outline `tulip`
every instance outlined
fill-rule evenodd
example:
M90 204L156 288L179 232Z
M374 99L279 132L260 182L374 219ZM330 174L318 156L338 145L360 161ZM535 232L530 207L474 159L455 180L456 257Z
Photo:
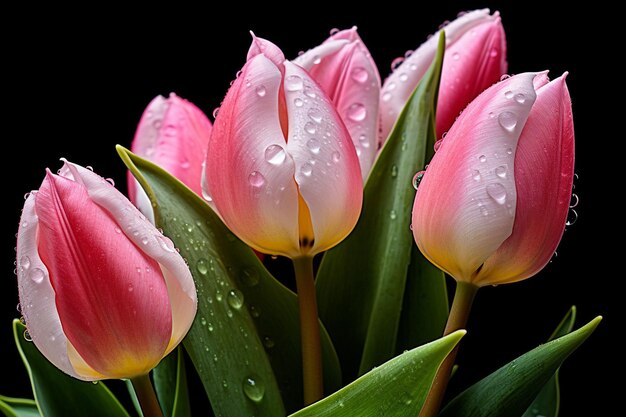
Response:
M574 135L570 100L564 75L549 83L546 74L525 73L512 77L489 88L469 105L452 127L432 161L418 188L413 211L413 231L416 242L425 256L456 279L478 286L493 285L523 280L537 273L548 263L562 237L568 212L573 179Z
M358 159L351 138L342 121L327 95L305 70L292 62L286 61L277 46L263 39L254 37L248 56L248 60L228 92L217 115L207 152L204 191L210 197L225 223L232 231L250 246L263 253L284 255L291 258L310 256L330 248L342 240L353 229L360 213L362 198L362 182Z
M340 31L332 35L323 43L296 58L294 62L308 71L311 76L322 88L335 105L350 134L359 159L362 176L365 181L370 171L377 153L379 120L378 113L381 82L377 67L365 45L354 28Z
M444 27L446 38L446 47L442 71L436 117L436 133L440 136L448 130L460 112L482 91L500 79L507 69L505 34L498 11L491 16L487 8L466 13ZM402 62L385 81L382 88L380 112L381 116L381 140L385 141L403 107L430 65L436 53L439 31Z
M212 129L212 125L204 113L193 104L171 93L168 99L158 96L152 100L144 112L137 128L131 149L134 153L159 165L170 173L199 195L201 195L202 164L204 160L205 152ZM130 200L135 204L144 215L153 220L153 212L151 204L146 194L129 172L128 179L128 187Z
M321 353L312 259L315 254L328 249L340 242L354 227L360 213L362 200L362 181L359 161L349 133L327 94L302 67L284 59L282 51L269 41L254 36L247 61L229 90L217 115L207 153L203 186L205 195L210 197L226 225L247 244L260 252L284 255L293 259L299 303L305 405L318 400L323 395Z
M79 379L90 381L113 378L142 378L179 344L191 326L196 310L196 296L194 284L190 271L170 240L164 236L120 193L110 184L92 171L66 161L58 176L48 172L38 191L32 191L26 199L20 223L17 242L18 284L21 309L29 333L35 345L50 362L67 374Z

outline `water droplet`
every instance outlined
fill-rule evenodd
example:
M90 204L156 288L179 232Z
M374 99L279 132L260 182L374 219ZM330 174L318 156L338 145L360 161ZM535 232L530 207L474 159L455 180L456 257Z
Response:
M225 379L224 381L223 379L222 384L223 389L228 389L228 383Z
M495 171L496 175L499 177L504 179L506 177L507 167L503 165L499 166L495 169Z
M134 287L132 283L129 283L127 286L127 288L128 292L132 292L134 291Z
M263 343L266 348L269 349L273 348L275 345L275 343L273 339L268 336L265 336L263 339Z
M241 273L240 278L243 284L247 286L252 287L256 286L259 282L260 278L258 273L256 269L248 268L244 268Z
M408 80L408 75L405 73L401 73L399 76L400 81L405 82Z
M397 214L395 210L391 210L389 214L389 216L391 220L395 220L397 218Z
M460 58L460 54L458 52L454 52L452 55L453 60L459 60Z
M336 151L332 153L332 158L333 162L337 163L339 162L341 157L340 153Z
M347 113L347 117L351 120L357 122L362 121L366 118L367 114L367 111L364 105L360 103L354 103L348 108Z
M31 263L30 258L27 256L25 255L20 258L20 260L19 265L25 270L26 270L30 267Z
M424 170L417 172L414 176L412 182L413 187L417 190L422 180L425 173L425 171Z
M492 183L487 185L486 190L488 195L499 204L504 204L506 200L507 194L505 187L499 183Z
M322 119L322 114L319 109L313 108L312 108L308 110L308 115L310 119L317 123L321 123Z
M216 118L218 115L220 109L221 108L217 107L213 110L212 114L213 118Z
M386 102L390 101L392 97L392 94L389 92L385 92L382 96L382 100Z
M260 312L258 308L254 306L250 306L250 313L253 318L259 318L260 316Z
M313 170L313 166L309 163L307 162L308 163L304 163L301 168L301 173L306 176L308 177L311 176Z
M415 64L410 64L409 68L411 68L409 69L413 71L417 70L417 65Z
M205 275L208 273L208 261L205 259L202 258L197 261L196 268L200 274Z
M509 99L513 98L514 94L512 91L508 90L504 93L505 98Z
M303 89L303 81L301 77L297 75L291 75L285 78L285 86L287 90L288 91L292 92L294 91L298 91Z
M481 177L480 171L478 170L473 170L472 174L472 178L476 181L480 181Z
M223 296L221 292L218 290L217 292L216 290L215 299L219 302L221 302L223 300Z
M156 236L156 237L159 242L160 246L165 250L169 252L175 252L176 250L172 241L167 237L160 234Z
M520 104L524 104L526 100L525 94L519 93L514 96L515 101Z
M391 63L391 69L392 73L394 71L404 62L405 58L403 57L398 57L394 59L393 59Z
M337 28L332 28L330 31L330 35L333 36L340 32L341 31Z
M269 163L273 165L281 165L285 161L286 157L286 153L284 149L279 145L269 145L265 150L265 160Z
M250 400L255 402L259 402L263 399L265 391L265 387L263 383L257 375L251 375L244 379L243 384L243 389L244 393Z
M258 188L262 187L265 183L265 179L263 175L257 171L253 171L248 177L248 180L251 186Z
M42 282L43 282L44 278L45 278L46 274L42 269L38 268L35 268L30 271L29 276L32 281L38 284Z
M499 53L497 49L496 50L495 48L490 51L490 56L491 58L495 58L498 57Z
M506 151L507 154L510 155L514 152L513 151L512 148L507 148Z
M488 216L489 213L487 209L484 205L480 204L478 205L480 209L483 216Z
M147 245L149 242L149 240L147 236L143 236L141 239L141 241L143 245Z
M396 88L396 84L394 82L390 82L387 86L387 91L391 91L395 89Z
M478 160L482 163L486 162L487 159L485 155L480 155L478 158Z
M443 139L440 139L436 141L433 147L435 152L438 152L443 142Z
M28 342L32 342L32 338L28 330L26 328L23 333L23 338Z
M320 64L321 62L321 57L316 55L316 56L313 57L313 64L316 65Z
M236 289L231 289L233 290L230 290L227 296L227 300L229 305L233 308L237 310L241 308L244 302L244 296L240 291Z
M265 96L267 91L264 85L260 85L256 87L255 91L258 97L264 97Z
M307 146L310 151L315 154L318 154L320 151L321 144L320 143L317 139L313 138L307 141Z
M566 226L571 226L576 223L577 219L578 219L578 215L575 209L570 209L568 213L567 221L566 222Z
M503 111L505 112L500 113L498 117L498 121L501 126L508 131L511 132L514 130L517 124L517 117L514 112L507 111Z
M500 77L500 81L503 81L511 77L509 76L511 75L505 74L504 74Z
M298 98L294 99L294 105L297 107L302 107L304 103L302 99L301 98Z
M569 208L576 208L579 203L579 198L576 193L572 194L569 206Z
M398 169L396 165L394 163L391 168L391 174L392 178L396 178L398 174Z
M357 82L362 84L364 83L368 80L369 76L367 70L362 67L356 67L352 69L351 74L352 79Z
M310 134L315 134L317 129L316 124L310 121L306 123L304 127L305 131Z

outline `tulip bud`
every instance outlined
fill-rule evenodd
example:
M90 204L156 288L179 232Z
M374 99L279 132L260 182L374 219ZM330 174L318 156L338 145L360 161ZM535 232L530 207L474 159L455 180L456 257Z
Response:
M378 113L381 83L379 73L370 53L361 39L355 28L337 32L319 46L310 50L296 58L294 62L308 71L311 76L323 89L336 107L350 134L358 156L364 181L370 171L377 153L378 139L379 134L378 129L379 120Z
M564 75L549 83L545 74L524 73L510 78L489 88L473 101L455 122L430 164L419 186L413 210L413 233L418 246L426 257L457 280L481 286L514 282L533 276L549 262L562 236L568 213L573 177L574 155L574 133L570 99Z
M439 137L448 130L458 115L472 99L499 79L507 70L505 33L498 12L490 15L488 9L471 11L461 16L441 29L445 31L446 39L446 48L442 70L436 117L436 132ZM384 82L381 93L381 141L385 141L406 102L432 62L436 53L439 31L402 62Z
M130 202L109 183L88 169L67 162L57 175L48 172L39 190L31 192L25 203L20 223L17 244L18 286L21 308L30 335L34 343L46 358L65 373L82 380L95 380L113 378L129 378L148 373L164 357L181 342L191 325L196 311L196 296L194 283L189 270L169 239L161 234Z
M217 115L207 153L204 188L205 195L210 197L226 225L247 244L261 252L296 257L313 255L334 246L352 230L360 213L362 198L362 182L358 159L350 136L330 100L321 88L304 69L288 61L281 61L278 47L263 39L254 38L247 62L228 92Z
M163 168L182 182L197 194L201 195L201 186L202 166L206 149L212 128L211 123L201 110L188 101L180 98L172 93L167 99L159 95L152 100L144 112L137 128L131 149L134 153L155 163ZM152 207L148 198L133 176L129 172L128 179L129 198L140 210L145 215L153 221L153 214Z

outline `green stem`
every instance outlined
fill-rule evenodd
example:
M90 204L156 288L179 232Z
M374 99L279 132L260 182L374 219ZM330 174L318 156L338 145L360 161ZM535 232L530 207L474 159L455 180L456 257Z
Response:
M463 282L458 282L456 287L455 294L451 309L444 332L444 336L465 327L467 322L473 301L479 288L471 284ZM439 413L458 350L458 345L447 357L440 367L424 404L418 417L435 417Z
M147 374L131 378L131 381L143 412L144 417L163 417L163 415L153 388L149 375Z
M322 360L321 355L320 334L313 269L313 257L301 257L293 259L298 296L299 306L302 353L303 385L304 389L304 402L306 406L322 398L323 392Z

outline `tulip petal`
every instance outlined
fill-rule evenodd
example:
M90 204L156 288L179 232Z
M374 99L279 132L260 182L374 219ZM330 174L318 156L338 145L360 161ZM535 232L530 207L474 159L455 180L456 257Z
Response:
M293 256L299 254L298 227L298 190L294 180L295 164L286 149L287 145L280 121L279 98L282 81L281 72L271 60L261 53L248 61L226 95L215 122L212 137L208 147L205 179L216 207L227 226L251 247L265 253ZM292 81L287 77L286 84Z
M351 137L359 159L363 180L365 180L370 171L378 150L378 113L381 81L376 65L364 44L356 32L356 27L338 33L321 45L304 54L294 62L304 62L303 68L307 69L312 77L322 88L335 105Z
M171 334L171 321L170 306L165 285L158 271L158 264L145 256L134 244L123 236L117 223L91 199L82 185L70 179L53 175L49 173L36 196L36 210L39 220L38 247L42 260L47 266L56 296L56 304L64 331L72 345L89 366L98 372L111 378L127 377L146 373L161 360ZM114 188L101 179L107 188ZM125 258L118 257L121 252Z
M168 99L158 96L147 107L140 121L131 149L136 154L158 164L190 188L197 194L201 196L201 178L205 152L211 132L212 127L210 121L196 106L172 93ZM141 188L136 186L136 180L129 173L129 194L132 200L148 218L152 215L152 209L149 200Z
M107 211L119 226L122 232L147 256L157 262L166 284L169 302L171 309L171 335L164 355L168 353L180 342L190 328L196 313L197 303L197 296L193 279L188 267L183 259L177 252L171 240L158 231L119 191L105 182L96 174L78 165L66 163L63 174L69 177L75 178L85 186L91 199L103 209Z
M510 78L491 87L474 100L458 118L432 160L418 190L413 211L413 232L419 248L426 257L458 280L472 282L485 261L511 234L515 217L517 198L513 166L518 139L536 97L533 85L535 74L525 73Z
M35 211L35 191L26 198L20 222L17 243L17 255L18 289L21 309L31 338L41 353L54 365L67 374L82 380L92 380L101 378L88 377L73 368L68 356L68 342L62 327L55 301L55 293L51 283L47 268L39 257L37 245L38 218Z
M286 59L281 49L269 40L262 38L258 37L251 31L250 33L253 39L252 43L249 49L247 56L247 61L249 61L253 58L258 55L263 55L274 63L280 69L282 66L282 62Z
M539 272L550 260L562 236L568 213L574 170L574 133L570 99L564 75L537 90L537 98L520 138L515 161L515 172L517 192L517 210L512 234L502 245L495 254L488 259L477 279L480 285L495 284L502 282L513 282L527 278ZM559 122L555 123L555 117Z
M492 22L499 18L498 14L490 15L488 8L469 12L453 21L437 32L412 53L384 82L381 92L381 104L380 108L381 124L381 141L384 142L389 134L399 114L410 96L430 65L436 53L440 30L445 30L446 38L446 49L450 48L460 39L474 28L482 24ZM446 50L443 72L444 74L449 63L454 59ZM447 99L441 94L438 106ZM463 106L455 112L462 111Z
M340 241L352 230L359 216L362 200L362 193L353 191L362 189L362 182L359 163L352 141L341 119L320 86L313 80L305 70L289 61L285 61L285 83L284 87L289 126L287 150L295 162L295 177L300 193L310 212L315 241L310 248L309 254L315 254L328 249Z

